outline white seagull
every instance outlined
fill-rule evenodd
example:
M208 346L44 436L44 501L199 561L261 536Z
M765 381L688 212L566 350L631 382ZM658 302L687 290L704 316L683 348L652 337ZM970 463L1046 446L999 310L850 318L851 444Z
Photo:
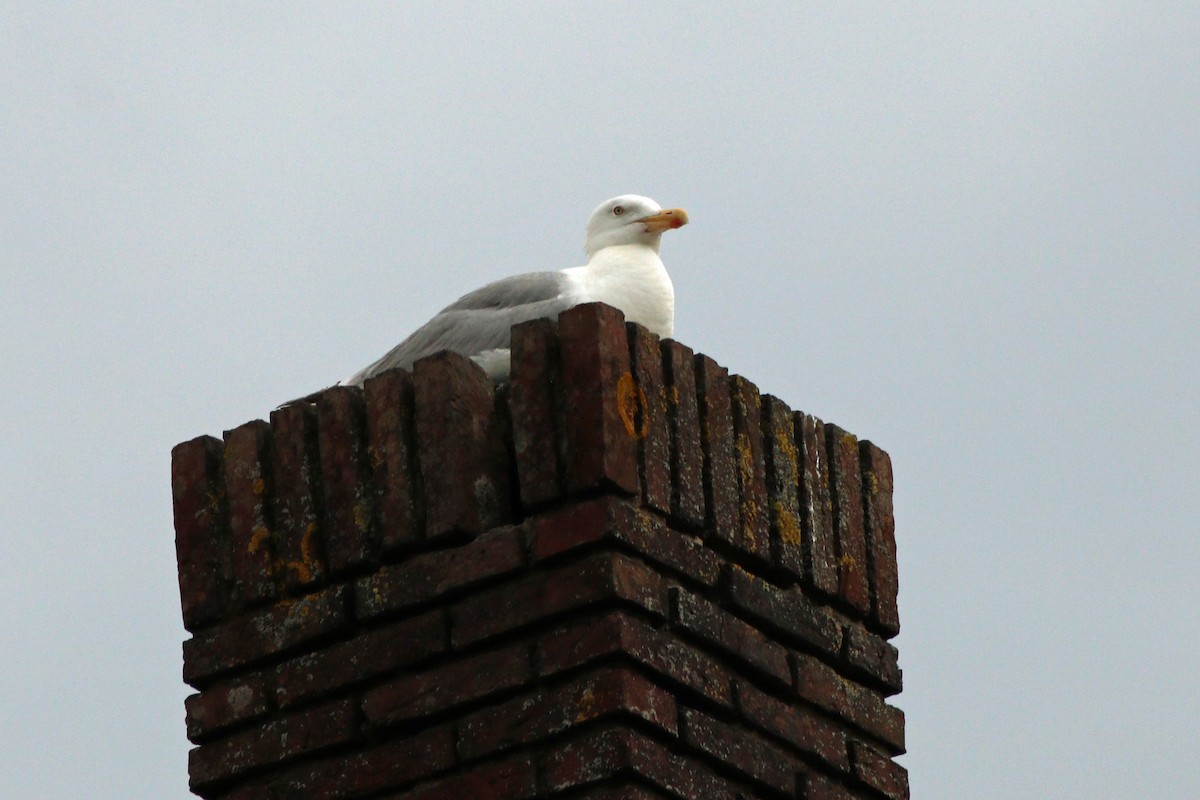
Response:
M681 227L689 222L687 213L680 208L664 209L650 197L623 195L603 202L592 213L586 228L585 252L588 258L587 264L554 272L534 272L508 277L474 290L447 307L379 359L339 384L360 387L365 380L392 368L411 369L415 360L446 350L466 355L480 365L494 382L508 379L510 334L512 325L539 318L556 318L561 311L583 303L602 302L620 309L628 321L638 323L663 338L673 335L674 299L673 285L659 256L660 237L664 231Z

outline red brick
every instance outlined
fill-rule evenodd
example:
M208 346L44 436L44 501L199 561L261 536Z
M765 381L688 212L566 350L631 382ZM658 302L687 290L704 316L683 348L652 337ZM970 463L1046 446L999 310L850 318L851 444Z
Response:
M549 751L542 761L546 787L554 793L601 780L608 786L615 776L630 773L668 792L672 798L702 798L706 800L746 800L754 795L747 788L718 775L700 760L674 752L641 732L622 727L606 726L587 733ZM643 795L614 794L614 798L639 797ZM602 793L596 797L609 797Z
M710 755L726 765L780 792L792 794L796 791L798 760L757 733L719 720L695 709L682 710L683 730L682 737L688 745Z
M432 782L403 793L385 796L384 800L452 800L476 798L491 800L517 800L534 796L537 792L535 768L527 756L485 764L456 775Z
M754 576L735 564L730 564L727 570L727 594L730 604L769 629L781 632L786 640L803 644L809 648L831 655L837 655L841 644L842 632L835 620L823 607L815 605L797 588L784 590Z
M272 710L273 705L259 673L235 678L211 687L200 693L189 696L185 701L188 738L195 743L211 739L213 735L232 725L264 716Z
M227 793L223 793L219 795L219 800L276 800L268 786L263 785L240 788Z
M229 504L235 603L240 609L273 598L279 593L276 578L276 545L270 517L270 494L268 465L270 461L270 429L266 422L256 420L226 432L224 461L226 491Z
M343 700L270 721L263 725L193 749L189 756L190 784L194 790L260 767L272 766L301 755L314 754L330 747L352 741L358 734L358 722L354 701Z
M902 672L898 664L898 650L887 641L857 625L852 624L845 627L843 639L844 643L841 659L847 674L851 674L880 689L886 695L898 694L902 689Z
M204 436L177 445L172 451L171 479L176 545L182 613L185 627L191 632L219 618L223 605L225 589L232 580L229 558L230 541L221 464L223 444L215 438Z
M377 545L373 522L374 511L366 444L365 405L361 390L350 387L333 387L322 392L317 399L319 445L325 516L324 528L327 563L333 575L338 576L353 572L371 564L376 556Z
M334 586L298 599L284 599L265 609L235 618L198 633L183 643L184 667L184 680L192 686L202 687L224 672L281 655L347 627L349 623L349 587Z
M641 467L641 504L666 515L671 512L671 464L670 453L669 398L664 378L660 339L640 325L628 323L626 327L630 346L631 363L639 405L639 412L634 422L638 440L638 456Z
M706 527L712 535L729 544L737 544L741 527L738 491L738 466L735 454L733 416L727 370L705 355L699 354L694 358L702 447L704 458L704 481L707 510Z
M799 499L800 456L795 437L794 414L786 404L774 396L764 395L762 399L762 427L766 465L766 473L773 562L799 582L805 579L803 523Z
M415 396L411 375L403 370L390 370L366 381L363 387L366 416L368 459L371 467L380 546L386 554L409 546L419 540L424 524L417 464L414 410Z
M461 759L471 760L515 746L537 742L581 724L612 717L633 718L644 721L674 735L676 731L676 708L672 695L626 666L601 667L554 688L541 688L535 693L513 699L466 716L458 723L458 751Z
M800 750L815 755L829 765L844 772L849 772L846 735L840 729L811 710L773 697L742 680L735 681L737 704L745 719L762 730L781 738Z
M670 593L672 622L678 628L724 651L731 656L749 665L764 676L781 685L790 685L791 679L786 650L752 626L710 602L681 588L673 588Z
M888 637L897 635L900 630L897 602L898 590L898 570L893 507L893 478L891 460L885 452L869 441L859 442L862 473L866 532L873 598L872 609L872 623Z
M493 385L481 368L462 355L447 352L419 360L414 366L415 416L418 450L426 497L426 536L435 538L454 533L478 534L509 521L511 517L506 455L501 426L496 414Z
M561 386L557 323L551 320L539 319L514 326L511 333L510 368L510 401L514 455L522 505L527 511L545 506L562 495L565 443L562 432L562 407L555 388Z
M343 798L356 798L381 790L397 788L448 769L454 762L453 731L448 725L379 744L366 751L331 757L298 767L271 783L274 800L339 800Z
M623 315L616 309L599 303L589 303L563 311L559 318L560 346L565 404L567 457L566 470L567 488L572 493L595 489L611 489L630 494L638 492L637 438L636 419L639 403L636 383L632 375Z
M696 390L695 355L691 349L673 340L661 342L662 355L669 408L670 451L672 483L671 523L686 531L700 531L706 522L704 487L704 466L699 413Z
M422 717L477 700L502 690L520 686L533 678L527 645L519 644L452 662L448 664L397 678L365 693L362 705L367 719L374 724L385 725Z
M801 489L800 498L804 532L808 585L828 596L836 596L838 589L837 541L833 521L832 499L829 482L829 459L826 451L824 423L815 417L797 412L795 421L801 461Z
M828 711L888 746L891 755L898 755L904 752L904 716L902 711L887 704L881 694L843 677L832 668L812 657L801 653L792 653L796 666L795 690L799 697Z
M659 616L665 616L665 585L659 575L633 559L616 553L598 553L583 560L486 591L464 601L451 609L453 646L459 649L484 639L521 628L531 623L564 611L602 604L633 604Z
M910 795L907 770L870 745L857 741L850 741L850 751L854 776L891 800L909 800Z
M733 413L741 525L738 545L744 552L766 562L771 558L770 519L766 480L764 448L760 407L760 396L757 387L741 376L735 375L730 378L731 405Z
M674 531L666 527L660 519L639 509L626 500L609 496L578 503L536 518L533 524L532 554L535 560L545 559L560 553L606 541L621 543L651 561L683 574L706 585L714 586L720 575L720 563L716 555L695 538Z
M438 610L385 627L360 633L354 638L287 661L276 668L274 692L279 706L285 708L367 680L391 670L424 660L445 650L447 645L447 630L443 612Z
M665 632L657 630L648 623L623 611L611 611L600 617L586 617L564 624L550 633L540 636L537 643L540 672L545 676L616 655L624 656L664 677L669 683L681 685L715 702L728 706L732 704L729 670L718 661Z
M490 531L464 545L411 557L397 565L385 566L373 574L360 579L355 584L356 609L360 617L369 619L384 614L408 609L435 599L446 593L463 589L519 569L524 563L522 537L523 527L507 527Z
M802 777L803 791L802 797L806 800L866 800L866 795L850 789L841 783L820 773L808 772ZM874 800L873 794L870 800Z
M668 795L618 778L616 782L607 782L603 785L591 787L579 793L571 793L572 800L674 800L676 795Z
M838 597L864 617L870 612L871 604L868 576L868 565L863 513L861 476L859 466L857 438L835 425L826 425L825 430L830 456L830 481L833 504L835 529L837 533L839 557L838 566L839 582Z
M316 415L312 405L301 403L283 407L271 413L272 449L271 483L274 497L274 517L277 523L276 537L285 583L289 590L302 590L310 588L325 578L326 569L322 556L319 473L320 469Z

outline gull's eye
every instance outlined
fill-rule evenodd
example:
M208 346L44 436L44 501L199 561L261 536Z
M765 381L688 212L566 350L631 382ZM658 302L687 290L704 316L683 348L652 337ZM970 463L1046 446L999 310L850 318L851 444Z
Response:
M615 216L622 216L625 212L625 208L619 205L612 208L612 214Z

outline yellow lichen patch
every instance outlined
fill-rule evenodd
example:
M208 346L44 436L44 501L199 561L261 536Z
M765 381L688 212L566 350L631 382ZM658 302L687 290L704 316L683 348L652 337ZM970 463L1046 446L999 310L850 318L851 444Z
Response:
M664 390L668 402L672 405L679 405L680 400L678 388L672 385Z
M636 383L631 373L627 372L620 377L617 386L617 409L629 436L637 440L643 439L648 435L647 402L644 392ZM640 427L638 423L639 411L642 418Z
M370 514L369 507L364 503L356 503L353 510L355 525L360 531L367 531L370 525Z
M591 688L584 688L576 703L577 711L575 721L578 723L583 722L591 718L596 698Z
M313 577L312 569L309 565L301 561L291 561L286 564L286 568L297 575L298 580L302 583L307 583L311 581Z
M256 555L259 551L269 539L270 532L264 525L260 525L255 528L251 537L247 548L249 553Z
M879 482L877 476L872 472L868 472L865 476L864 487L868 495L876 495L879 491Z
M265 480L261 477L257 477L253 483L252 490L255 495L261 495L265 490Z
M857 570L859 566L857 560L848 554L844 554L839 561L840 566L847 572L853 572Z
M792 510L779 501L775 501L773 505L774 512L779 530L780 537L785 543L798 546L801 542L801 531L799 522Z

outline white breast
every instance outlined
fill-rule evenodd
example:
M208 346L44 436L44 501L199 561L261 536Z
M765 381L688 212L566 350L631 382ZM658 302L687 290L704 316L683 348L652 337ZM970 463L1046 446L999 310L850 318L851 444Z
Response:
M666 338L673 335L674 295L672 283L658 255L652 248L641 245L623 245L603 248L594 255L586 266L563 270L572 283L572 304L602 302L620 309L628 321L640 324L661 337Z

